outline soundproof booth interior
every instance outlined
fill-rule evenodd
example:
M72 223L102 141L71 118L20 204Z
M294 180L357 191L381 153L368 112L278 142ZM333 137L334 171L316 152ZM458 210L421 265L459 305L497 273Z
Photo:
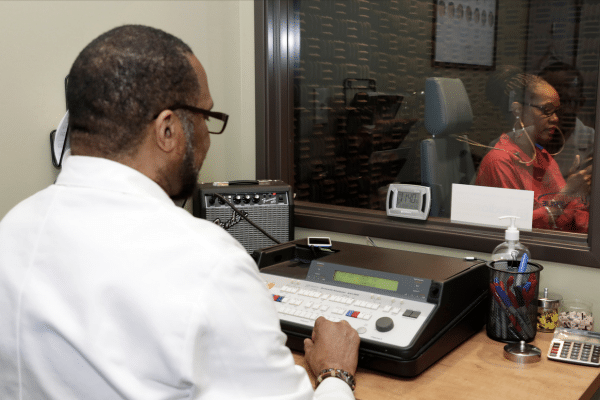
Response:
M79 51L97 35L123 23L138 23L162 29L186 41L205 68L215 109L230 115L225 133L214 135L193 196L181 204L193 217L207 219L228 230L256 261L271 292L296 362L302 363L302 339L310 335L313 300L301 297L302 305L287 305L282 299L297 301L298 293L327 294L327 312L344 311L333 319L346 319L364 336L358 371L374 381L357 388L357 398L428 398L415 394L458 372L480 376L472 365L508 380L515 368L568 398L599 399L600 377L597 368L552 360L551 345L555 333L516 332L514 337L542 350L539 359L523 361L524 348L507 350L489 337L506 335L507 329L490 332L487 319L490 263L497 246L506 241L511 216L517 214L518 237L535 268L538 298L560 298L562 308L571 300L584 300L590 314L600 311L600 178L595 131L599 125L600 5L596 0L208 0L186 1L0 2L1 104L0 219L24 199L53 183L60 172L51 154L58 149L49 139L65 115L65 78ZM522 143L552 166L552 192L543 194L531 182L547 172L515 152L512 142ZM583 171L591 171L590 185L580 192L564 194L570 178ZM556 98L536 103L530 85L546 85ZM329 299L329 286L348 291ZM566 386L553 385L561 376L570 379ZM600 335L583 338L579 339L600 344ZM356 288L356 304L344 304ZM386 343L386 331L398 336ZM437 398L445 398L442 388L437 388ZM320 238L309 246L307 238ZM518 179L508 174L520 170ZM600 332L599 324L589 334Z

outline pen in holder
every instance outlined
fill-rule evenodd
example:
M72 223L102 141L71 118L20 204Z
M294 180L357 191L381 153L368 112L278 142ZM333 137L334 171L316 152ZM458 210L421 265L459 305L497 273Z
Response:
M494 340L502 342L518 342L523 341L528 342L534 339L537 331L538 285L540 272L543 268L540 264L529 262L525 256L520 262L511 260L493 261L488 264L490 275L489 281L490 293L489 308L486 327L488 336Z

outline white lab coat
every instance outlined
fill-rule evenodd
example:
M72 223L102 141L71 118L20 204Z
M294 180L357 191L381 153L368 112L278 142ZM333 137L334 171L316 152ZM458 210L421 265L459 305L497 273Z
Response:
M8 213L0 225L0 399L11 399L223 399L354 399L352 392L342 380L332 378L325 380L315 395L305 370L295 364L280 328L274 305L254 262L241 245L223 229L176 206L155 182L127 166L101 158L70 156L65 162L56 183L24 201Z

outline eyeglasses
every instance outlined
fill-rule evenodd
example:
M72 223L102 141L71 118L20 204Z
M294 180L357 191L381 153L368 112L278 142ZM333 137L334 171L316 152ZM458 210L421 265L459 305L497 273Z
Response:
M559 115L557 114L561 112L561 107L557 107L549 103L550 104L542 105L537 105L528 103L524 103L524 104L537 109L541 111L545 117L551 117L553 113L554 114Z
M219 112L214 112L199 108L193 106L180 104L177 104L167 108L168 109L174 111L180 109L187 110L193 112L202 114L205 118L205 122L207 126L209 133L214 134L220 134L224 131L227 124L228 118L228 114L223 113ZM157 115L155 118L159 116Z

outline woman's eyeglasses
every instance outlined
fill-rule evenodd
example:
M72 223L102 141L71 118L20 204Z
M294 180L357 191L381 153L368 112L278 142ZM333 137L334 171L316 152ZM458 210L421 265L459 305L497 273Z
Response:
M561 107L557 107L551 104L539 105L532 104L528 103L523 103L526 105L537 109L541 111L544 116L548 118L552 116L554 114L558 115L561 111Z

